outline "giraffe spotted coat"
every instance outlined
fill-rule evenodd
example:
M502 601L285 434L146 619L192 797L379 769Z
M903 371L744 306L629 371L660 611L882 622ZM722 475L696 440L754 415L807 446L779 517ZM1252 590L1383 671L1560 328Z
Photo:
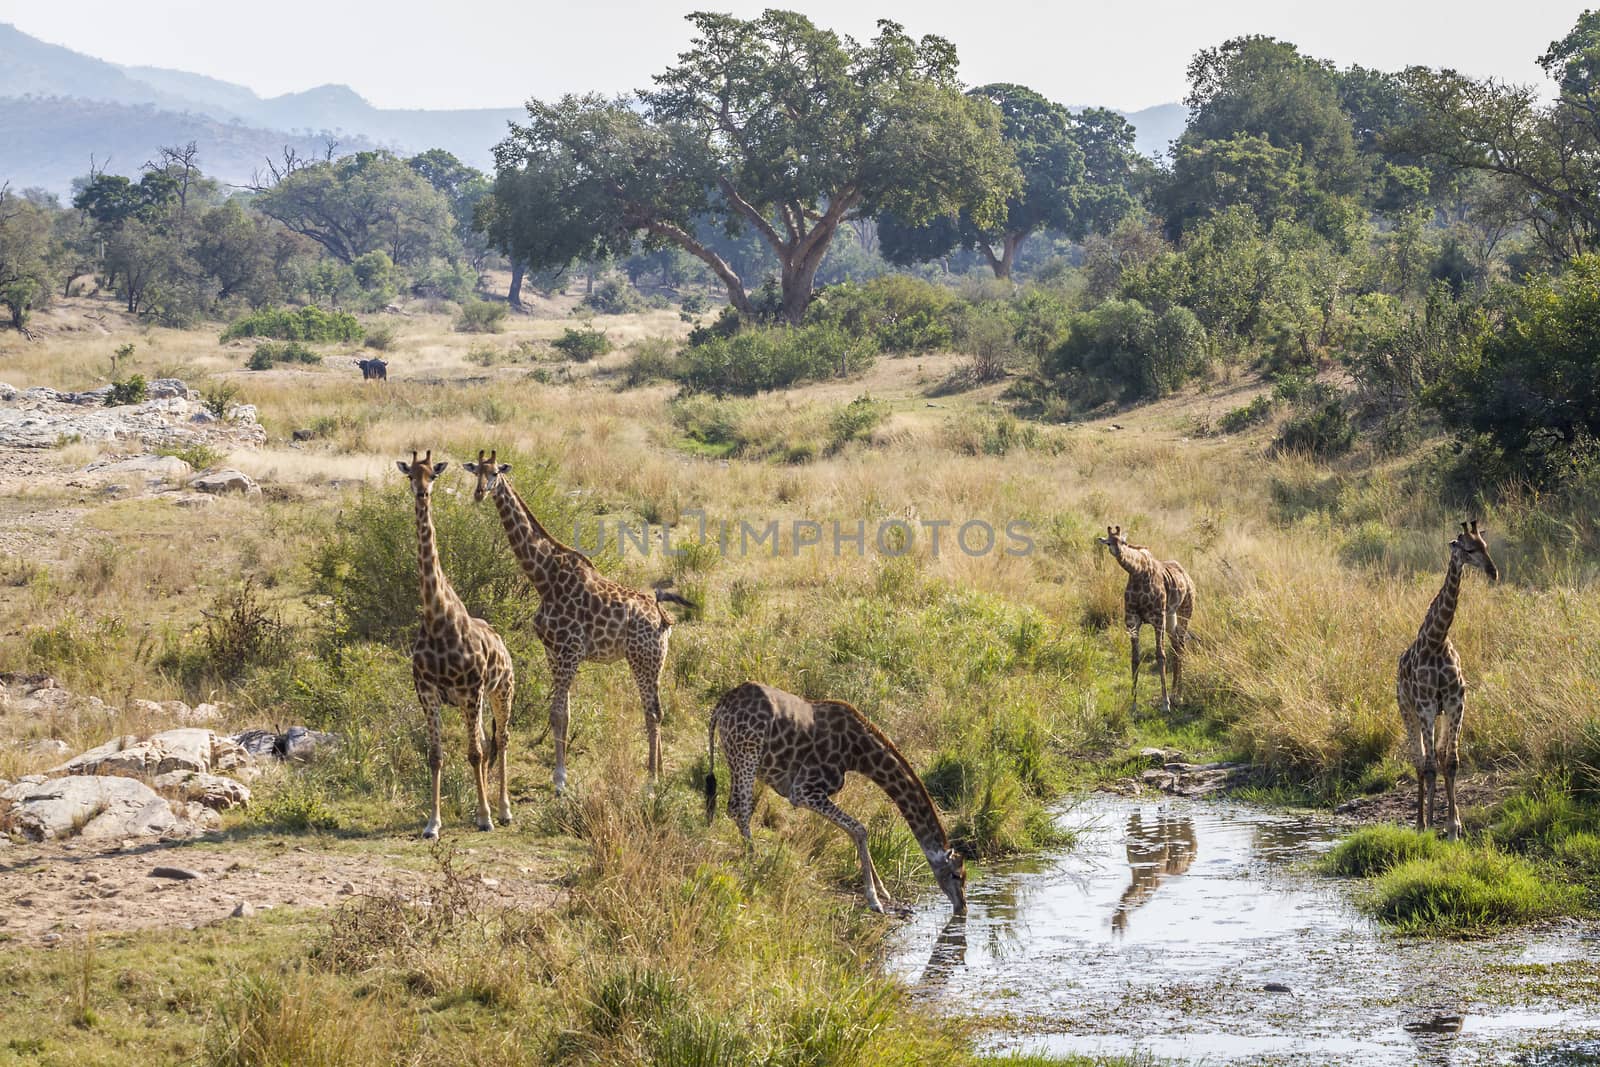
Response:
M957 913L966 911L964 860L953 851L932 799L906 759L882 732L851 705L842 701L811 700L755 682L745 682L723 696L711 713L708 732L709 768L706 783L707 822L715 816L715 748L719 732L730 773L728 810L746 841L750 843L755 783L760 780L796 806L817 812L844 830L857 847L867 904L876 912L893 905L869 855L867 830L831 800L842 789L847 773L855 772L875 782L898 808L922 848L939 883Z
M1170 637L1172 648L1172 691L1177 692L1181 678L1181 661L1194 608L1195 588L1191 578L1178 562L1158 560L1145 546L1132 545L1124 538L1121 526L1107 526L1107 537L1096 540L1108 547L1113 557L1129 575L1124 595L1125 621L1131 644L1132 705L1137 710L1137 685L1140 663L1140 630L1147 623L1155 633L1155 664L1161 682L1163 712L1171 712L1171 698L1167 687L1164 636Z

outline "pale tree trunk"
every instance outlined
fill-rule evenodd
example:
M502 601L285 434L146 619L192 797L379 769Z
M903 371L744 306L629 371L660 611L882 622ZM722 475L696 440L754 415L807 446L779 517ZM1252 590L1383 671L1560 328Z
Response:
M1027 232L1008 232L1002 236L1001 253L998 257L988 242L980 242L979 247L984 254L996 278L1002 280L1010 280L1017 253L1023 243L1029 235Z

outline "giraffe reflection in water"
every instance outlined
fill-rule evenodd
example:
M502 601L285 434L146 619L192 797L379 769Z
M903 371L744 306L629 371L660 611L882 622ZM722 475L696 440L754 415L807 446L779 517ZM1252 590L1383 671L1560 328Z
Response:
M1136 810L1129 816L1126 835L1126 853L1131 872L1131 884L1122 894L1111 920L1112 929L1121 935L1126 932L1130 913L1148 901L1167 877L1182 875L1189 869L1197 854L1197 839L1191 819L1157 813L1153 819Z

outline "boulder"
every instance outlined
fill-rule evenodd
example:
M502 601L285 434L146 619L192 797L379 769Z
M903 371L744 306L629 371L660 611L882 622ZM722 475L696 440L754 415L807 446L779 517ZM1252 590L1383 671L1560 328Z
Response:
M157 378L147 383L147 397L152 400L173 398L188 399L190 390L186 383L179 379L173 378Z
M252 756L259 759L272 758L302 762L310 762L320 753L337 746L340 740L337 734L312 730L303 726L293 726L281 733L264 729L251 729L232 736L232 740Z
M251 404L235 405L227 411L227 417L230 421L252 424L258 422L258 410L256 406Z
M251 792L247 786L233 778L196 772L176 771L156 776L151 783L153 787L165 794L174 794L189 802L197 803L214 810L222 810L250 804Z
M204 703L192 707L180 700L155 701L136 699L129 701L127 707L130 712L138 712L159 723L175 723L184 726L208 726L222 717L222 708L216 704Z
M134 777L153 777L176 771L207 773L218 773L247 767L251 757L239 744L206 728L182 728L164 731L146 738L128 734L83 753L48 773L66 775L118 775Z
M6 383L0 382L0 402L10 402L16 400L19 395L19 390L12 386Z
M193 413L189 419L190 424L205 425L215 423L219 421L210 411L202 410Z
M120 777L74 775L44 781L33 775L0 792L0 829L36 841L77 837L114 840L143 837L192 835L215 823L215 816L209 812L197 819L177 812L169 802L142 782Z
M190 482L191 487L202 492L217 494L229 492L238 492L248 494L260 493L260 488L251 478L239 471L228 467L220 470L199 476Z

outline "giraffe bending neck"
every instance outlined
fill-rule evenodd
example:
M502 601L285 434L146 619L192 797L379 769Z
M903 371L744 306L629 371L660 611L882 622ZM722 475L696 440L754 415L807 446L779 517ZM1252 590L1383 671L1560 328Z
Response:
M1131 575L1142 575L1152 573L1158 567L1155 557L1146 549L1124 543L1114 555L1121 567Z
M858 770L881 788L901 813L926 856L936 865L947 857L950 850L948 836L924 785L899 750L863 716L859 720L865 729L867 750L861 757Z
M465 623L466 613L464 605L444 575L438 558L429 495L420 492L415 494L415 504L418 544L419 569L421 577L422 621L425 628L434 631L448 627L459 627Z
M1418 635L1419 642L1434 646L1441 646L1447 638L1457 609L1463 566L1460 560L1452 553L1442 587L1432 602Z

